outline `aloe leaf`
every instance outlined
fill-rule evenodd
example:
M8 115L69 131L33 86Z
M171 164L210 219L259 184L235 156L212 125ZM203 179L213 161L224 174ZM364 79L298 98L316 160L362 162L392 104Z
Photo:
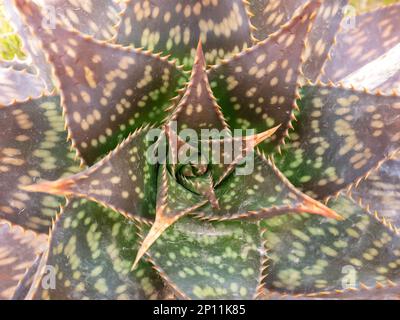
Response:
M45 85L44 84L39 77L36 76L25 71L21 71L13 70L10 65L8 68L0 68L0 105L7 105L12 103L16 100L18 101L22 101L30 97L39 97L45 89Z
M46 16L43 20L44 24L48 24L50 28L57 21L62 22L65 26L74 28L86 34L93 35L95 38L107 40L115 36L116 31L114 26L119 20L118 14L121 10L121 6L115 2L110 0L84 1L80 2L78 1L48 0L39 0L40 5ZM37 69L37 73L46 84L48 90L53 90L54 88L51 66L47 62L45 55L41 48L40 42L36 39L33 39L31 31L21 18L16 9L12 0L4 0L4 6L8 16L15 30L22 39L24 44L24 49L28 54L28 58Z
M72 200L62 211L55 222L50 239L50 247L43 271L36 285L35 299L74 299L78 300L87 299L138 299L161 298L160 294L163 292L163 283L147 262L141 262L138 269L134 272L129 271L135 255L138 237L136 233L137 229L133 223L116 212L104 208L95 203L85 200Z
M32 264L26 271L23 277L20 279L10 300L23 300L27 299L31 288L34 283L34 281L40 266L40 262L41 262L44 256L44 255L43 251L42 253L38 254Z
M133 219L148 219L154 217L157 189L157 168L156 164L152 164L147 157L147 152L152 143L148 138L149 129L151 128L147 127L134 132L111 153L93 166L75 175L56 181L47 181L25 187L25 190L36 192L45 192L50 194L80 197L95 201L120 213Z
M336 44L331 53L331 58L324 68L324 74L321 79L324 81L330 80L335 82L344 78L365 65L381 56L398 44L400 37L398 29L398 19L400 12L400 4L394 4L389 6L377 9L371 12L356 16L349 21L351 23L338 34Z
M22 227L9 225L0 222L0 299L10 299L12 296L19 280L23 278L25 272L33 263L37 255L41 253L46 247L46 240L44 236L39 236L31 231L26 231L21 228Z
M322 67L328 58L329 51L335 42L335 38L340 26L348 0L323 0L312 29L307 39L307 48L303 67L302 67L305 77L315 81L319 75ZM263 40L278 30L280 26L288 21L307 1L305 0L284 1L276 0L262 0L260 1L254 0L250 2L250 11L252 15L251 21L255 28L254 34L256 38Z
M367 179L361 181L358 186L354 187L351 191L351 196L363 206L373 213L377 212L380 216L385 218L387 222L393 224L394 227L400 227L400 155L397 155L392 159L385 161L380 168L369 175Z
M148 1L130 0L126 5L118 30L117 43L125 45L132 45L138 48L145 48L157 52L168 52L181 63L189 67L195 54L195 49L199 38L203 42L207 64L212 64L251 45L251 28L244 1L240 0L196 1L186 1L173 0L169 1L159 0Z
M286 215L260 222L267 229L264 234L271 262L269 271L264 283L266 289L291 294L309 294L353 288L362 288L366 286L375 286L376 283L389 284L399 279L400 237L399 233L386 227L372 215L369 214L350 199L342 195L336 200L329 201L330 207L345 217L344 221L327 220L321 221L307 215Z
M232 129L254 129L259 133L278 125L282 125L267 146L262 145L263 149L271 150L271 147L281 144L286 137L293 118L293 111L297 107L295 102L298 97L298 83L302 62L302 55L304 51L304 42L315 17L315 13L319 6L319 2L309 2L299 13L275 34L246 51L212 68L209 72L209 80L228 123Z
M303 94L300 102L301 110L297 124L296 131L292 136L292 141L288 146L285 152L276 161L278 167L294 185L315 198L322 199L333 195L345 188L349 188L356 183L396 151L400 146L400 136L398 130L399 125L400 97L395 94L388 96L328 85L318 84L303 87Z
M70 148L64 128L64 122L61 115L59 96L43 96L40 98L18 102L8 106L0 107L0 155L0 218L8 220L23 227L41 232L48 232L55 210L62 200L56 197L35 193L28 193L20 188L43 179L53 180L66 175L71 175L79 170L78 164L74 160L74 153L70 152Z
M281 214L285 214L289 211L293 213L302 213L307 212L337 219L341 217L322 204L295 189L290 183L276 167L270 159L266 159L263 155L256 153L254 159L253 167L246 168L253 171L246 174L241 174L237 171L234 171L224 179L222 183L215 189L216 197L219 203L219 208L213 208L209 205L197 209L194 213L199 217L209 220L237 220L246 218L253 219L257 219L272 218Z
M243 222L209 223L200 222L190 219L182 219L166 231L150 249L148 254L155 267L163 278L174 290L177 295L182 298L199 299L253 299L257 292L264 260L266 259L258 225ZM142 225L141 234L145 233L149 227Z
M165 118L166 114L163 108L174 93L182 74L173 64L166 59L143 51L120 47L101 42L72 31L66 30L57 23L54 29L42 28L41 23L43 17L37 6L24 0L17 0L17 6L29 25L34 29L36 35L40 38L59 79L63 105L67 124L73 145L87 164L93 164L97 159L116 147L119 142L135 129L146 123L155 123L160 122Z
M199 42L194 63L192 70L191 77L184 94L172 114L170 121L175 121L176 130L179 134L180 130L186 129L195 130L199 135L202 129L215 129L221 131L228 128L223 115L210 88L206 71L206 63L203 52L201 42Z

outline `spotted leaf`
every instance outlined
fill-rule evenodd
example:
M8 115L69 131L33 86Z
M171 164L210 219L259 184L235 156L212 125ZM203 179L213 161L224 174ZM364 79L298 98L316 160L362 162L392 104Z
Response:
M307 40L307 47L303 70L306 77L314 81L319 75L321 69L328 57L328 54L334 42L335 37L343 17L344 10L349 0L324 0L317 14L316 20ZM259 1L250 1L250 10L253 15L251 21L256 29L254 33L256 38L263 40L278 30L280 26L290 20L290 19L298 9L308 1L304 0L284 1L282 0L263 0Z
M105 40L110 39L115 36L115 30L114 25L117 24L119 16L118 13L122 10L120 5L111 0L68 1L58 0L38 0L46 17L43 21L50 29L55 21L59 21L68 27L76 29L86 34L92 35L96 38ZM51 67L47 62L46 58L37 39L32 38L32 33L22 20L15 8L13 0L4 0L4 6L17 34L23 39L24 47L28 54L28 59L33 62L38 74L45 82L48 90L54 89Z
M237 53L251 44L251 28L244 0L206 0L202 1L180 0L172 0L167 2L163 0L148 1L130 0L126 5L118 31L117 42L126 45L132 45L136 47L141 47L159 52L168 52L182 64L190 66L195 55L195 48L199 39L203 41L207 63L212 64L232 54Z
M260 279L260 273L265 256L258 226L255 224L239 222L213 223L201 223L191 219L183 219L165 232L149 251L149 256L160 274L169 285L174 288L177 295L183 298L200 299L251 299L255 296ZM146 232L148 226L142 226L142 233Z
M10 104L16 100L22 101L30 97L39 97L42 93L45 88L44 83L36 76L25 71L20 71L14 70L10 67L11 68L0 68L0 105L6 105Z
M258 133L277 125L282 125L268 146L280 144L285 137L293 119L293 111L296 106L295 101L298 95L298 79L302 62L302 53L304 49L304 41L310 28L319 4L315 2L309 2L298 15L276 33L245 52L211 69L209 75L211 86L214 90L226 119L231 128L255 129Z
M206 64L202 48L201 42L199 42L190 81L187 86L185 92L177 106L170 120L176 122L176 132L179 132L184 129L190 129L200 133L202 129L212 129L223 130L227 128L223 115L214 97L209 84L206 70Z
M24 231L21 227L8 225L0 222L0 299L10 299L12 296L19 280L23 278L25 272L33 263L37 255L41 253L46 247L46 241L45 236L39 236L31 231Z
M271 218L277 215L285 214L289 211L300 213L305 212L322 215L331 218L340 219L340 217L333 211L294 188L275 166L270 159L266 159L257 152L248 162L247 172L243 171L234 171L224 179L224 181L217 187L215 191L219 204L219 208L213 208L209 205L202 207L194 212L204 219L219 220L228 220L248 218L254 219Z
M163 288L162 282L148 264L143 261L135 272L129 271L136 252L137 236L137 230L134 224L117 213L86 200L73 200L66 206L58 217L51 233L49 253L45 265L52 267L43 270L39 283L54 284L53 288L47 289L39 284L34 295L34 299L70 299L74 300L91 299L138 299L161 298L159 294Z
M44 251L43 253L38 254L32 264L26 271L24 275L19 281L13 294L11 298L11 300L27 300L29 299L30 291L34 283L38 271L40 267L40 263L44 260L42 260L45 255Z
M17 4L19 9L42 42L55 69L60 85L68 128L74 146L85 161L90 164L113 148L134 129L139 127L145 123L154 123L162 121L166 114L163 107L173 95L182 74L174 65L166 60L142 51L114 46L85 37L75 32L69 31L56 24L55 29L46 29L41 26L42 17L37 7L23 0L18 0ZM66 53L60 55L61 51Z
M61 200L56 197L24 192L20 187L45 179L57 179L65 174L69 175L76 172L79 168L74 160L74 154L69 151L70 148L64 128L64 122L61 115L59 96L44 96L37 99L18 102L8 106L0 107L0 169L0 217L27 228L47 233L52 220Z
M335 82L344 78L368 63L376 59L381 56L400 42L400 34L397 27L400 10L400 4L394 4L394 5L381 8L371 12L355 17L354 21L348 21L356 24L345 28L338 34L336 44L331 53L331 58L324 68L324 74L321 79L325 81L331 80Z
M376 212L387 220L387 222L391 223L395 226L400 227L400 155L398 155L394 158L386 161L378 170L373 172L366 180L362 180L358 186L351 191L351 195L355 200L360 201L360 205L367 207L372 212Z
M133 219L147 219L154 216L157 190L157 167L149 162L147 156L147 151L152 143L148 135L150 129L148 127L135 132L131 135L111 153L93 166L77 174L61 180L52 182L47 181L25 187L25 190L36 192L44 192L59 195L83 197L97 202L118 212Z
M303 95L300 101L301 111L297 125L296 132L292 136L292 142L282 156L277 158L277 165L289 180L297 187L316 198L322 199L354 184L400 147L400 137L399 133L400 121L400 97L395 95L389 96L378 95L346 88L321 85L311 85L303 87Z
M361 288L365 286L374 286L378 282L390 284L390 280L397 281L399 277L400 253L400 235L393 230L387 228L373 216L369 214L348 198L341 196L336 200L330 202L330 207L344 216L345 221L326 220L322 222L307 215L286 215L262 221L262 226L266 228L265 237L271 263L264 282L266 289L292 294L296 293L307 294L351 288Z

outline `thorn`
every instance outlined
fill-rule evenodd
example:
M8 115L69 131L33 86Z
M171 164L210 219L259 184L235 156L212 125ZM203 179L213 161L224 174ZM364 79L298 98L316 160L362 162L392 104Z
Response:
M299 205L300 210L311 214L315 214L323 216L327 218L334 219L340 221L346 220L344 218L333 210L329 208L321 203L311 198L307 197L303 204Z
M75 185L75 181L71 179L64 179L66 180L50 181L44 181L37 184L22 186L18 187L22 190L30 192L36 192L47 193L56 195L60 195L69 196L73 194L71 191L71 186Z
M154 243L162 234L165 230L180 218L182 216L179 214L175 215L172 217L167 217L159 211L156 217L155 221L146 237L143 241L137 253L135 260L131 269L132 272L137 266L140 260L148 250ZM158 209L163 209L163 206Z
M275 132L282 126L280 125L277 126L271 129L256 135L251 137L253 140L254 138L255 143L254 147L258 145L262 142L269 138L270 137L275 134Z

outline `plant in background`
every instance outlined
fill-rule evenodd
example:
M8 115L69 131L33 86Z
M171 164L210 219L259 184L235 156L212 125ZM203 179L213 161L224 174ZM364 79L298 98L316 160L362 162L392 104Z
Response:
M29 60L4 61L0 79L0 217L11 222L0 230L0 276L9 275L0 284L1 296L21 299L145 299L153 298L232 299L393 298L399 296L400 239L399 224L400 99L395 90L400 84L400 35L395 26L400 12L400 5L387 6L356 17L354 26L340 30L347 4L347 0L303 1L245 0L160 1L46 1L6 0L5 7L25 45ZM17 233L16 224L39 234L50 231L48 245L41 236L34 242ZM239 136L236 129L255 130L254 134ZM196 144L186 133L200 137ZM149 154L165 161L149 161ZM21 278L15 290L11 280ZM203 130L213 130L206 138Z

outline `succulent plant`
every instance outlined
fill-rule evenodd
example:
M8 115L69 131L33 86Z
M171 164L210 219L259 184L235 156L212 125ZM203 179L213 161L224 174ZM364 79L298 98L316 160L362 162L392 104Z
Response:
M0 297L19 299L344 299L399 298L400 236L399 226L400 180L400 97L396 91L400 86L400 34L396 26L400 5L392 5L354 17L346 17L347 0L198 0L58 1L6 0L5 7L23 41L28 60L3 61L0 70L0 218L9 221L9 226L0 226ZM194 143L187 131L198 135L211 128L210 135ZM237 151L226 161L213 161L229 156L229 144ZM149 156L154 156L164 161L151 162ZM180 159L189 153L188 162Z

